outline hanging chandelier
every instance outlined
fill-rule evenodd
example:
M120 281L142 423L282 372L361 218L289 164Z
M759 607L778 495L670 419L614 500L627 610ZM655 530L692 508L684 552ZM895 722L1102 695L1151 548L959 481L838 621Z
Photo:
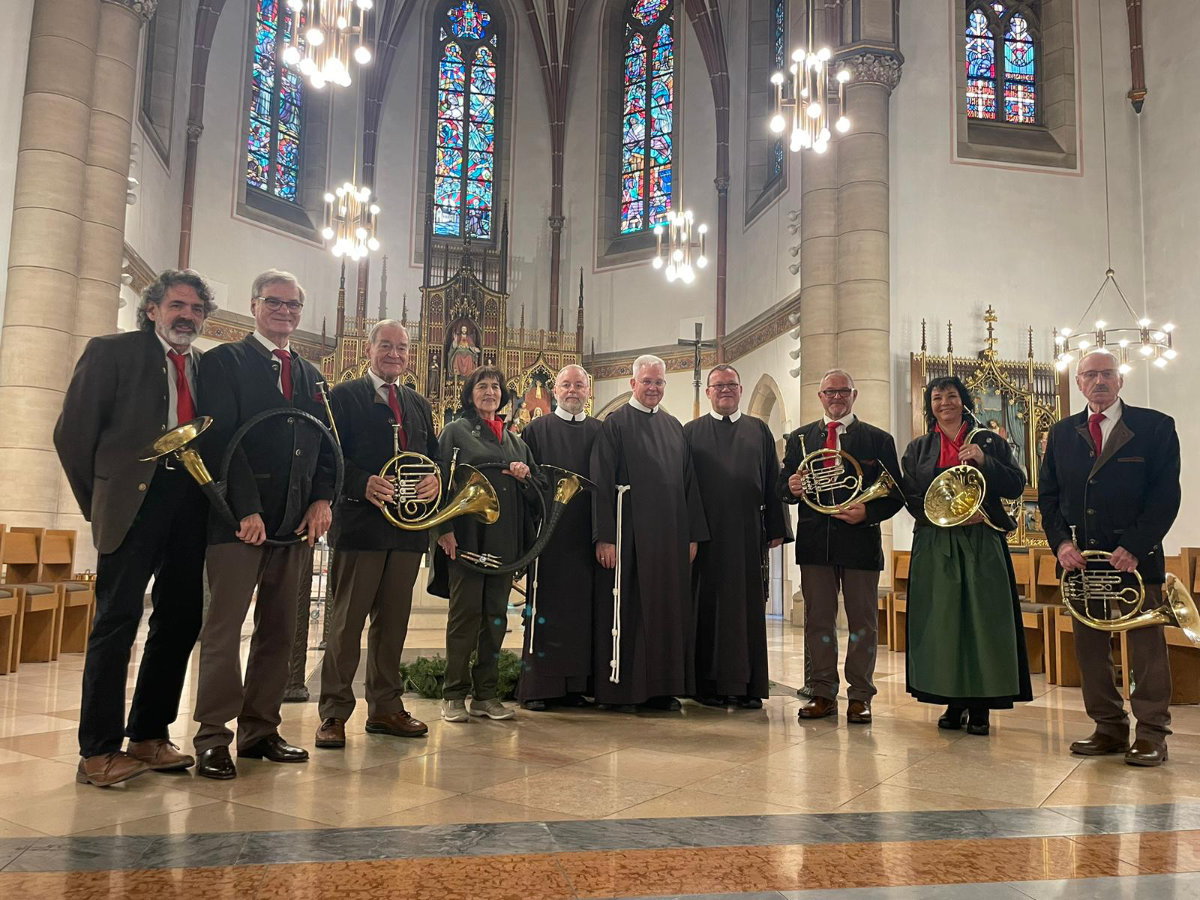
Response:
M695 259L695 268L703 269L707 266L706 247L707 224L700 224L694 228L699 242L693 242L693 230L694 216L691 210L679 213L671 211L666 212L667 222L656 225L654 229L657 246L652 264L655 269L664 269L668 281L682 280L687 285L695 280L693 264L693 247L699 251Z
M351 83L349 67L351 60L362 66L371 62L372 54L366 42L365 13L374 7L374 0L287 0L287 7L298 15L298 24L290 29L290 40L282 56L284 63L295 68L306 77L313 87L319 89L329 83L348 87Z
M1111 207L1107 145L1107 108L1101 103L1106 215L1106 235L1107 265L1103 281L1074 328L1063 327L1054 329L1055 351L1057 355L1056 368L1062 372L1075 360L1094 350L1103 348L1117 357L1120 374L1124 375L1132 371L1131 361L1141 359L1163 369L1178 355L1173 345L1174 326L1170 321L1155 327L1150 318L1136 313L1117 281L1112 263ZM1096 307L1110 283L1124 307L1120 314L1129 318L1123 323L1111 324L1100 318L1094 321L1092 330L1080 330L1080 325ZM1105 96L1103 26L1102 12L1097 1L1099 30L1100 96Z
M334 191L325 193L325 216L322 236L327 241L333 241L331 251L336 258L346 256L357 262L381 247L376 235L376 226L381 207L371 201L371 191L367 186L359 187L350 182L346 182Z
M831 136L830 127L829 71L832 52L828 46L817 48L814 33L814 14L812 0L806 0L806 44L793 51L789 68L790 79L781 71L774 72L771 79L775 92L774 113L769 123L770 130L779 135L789 128L785 110L791 114L789 147L792 152L810 148L821 154L827 150ZM836 72L836 93L839 115L833 127L842 133L849 131L851 124L846 112L845 87L851 78L849 70L842 68Z

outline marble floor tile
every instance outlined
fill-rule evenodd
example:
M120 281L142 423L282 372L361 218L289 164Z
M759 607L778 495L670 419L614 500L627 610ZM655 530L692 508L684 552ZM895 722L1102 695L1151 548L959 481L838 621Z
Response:
M1026 895L1013 886L993 883L982 884L926 885L899 887L878 887L805 891L785 891L780 893L784 900L961 900L968 896L973 900L1027 900Z
M511 781L473 792L477 796L525 806L537 806L586 818L602 818L669 792L670 788L666 786L629 780L619 780L589 773L570 774L561 770L554 770Z
M19 736L69 730L74 738L74 732L78 727L78 722L49 715L33 713L26 713L18 711L15 715L0 718L0 738L10 738Z
M1012 883L1013 887L1031 900L1147 900L1194 900L1200 896L1200 873L1137 876L1116 878L1028 881Z
M685 787L670 792L612 814L609 818L656 818L686 816L727 816L792 815L804 811L797 807L712 793Z
M886 783L905 787L958 795L980 799L1015 803L1025 806L1037 806L1046 800L1078 765L1075 760L1043 759L997 759L975 758L954 752L953 748L930 756L888 779Z
M832 811L879 783L870 779L870 774L863 780L844 779L822 775L813 775L801 769L770 769L757 765L745 765L694 783L690 787L694 790L767 803L775 803L813 811Z
M171 787L195 793L207 797L224 800L236 800L243 796L266 791L284 792L305 783L335 776L344 776L344 770L320 765L320 758L312 758L306 763L283 764L257 759L241 759L234 756L238 774L235 779L223 780L205 778L195 774L193 769L171 773L157 773L143 777L156 779Z
M225 867L219 868L51 873L0 873L0 895L12 897L51 897L75 900L101 900L119 897L141 897L182 898L203 896L207 900L236 900L256 896L265 876L264 867Z
M937 810L971 810L985 808L1016 807L1020 805L997 800L986 800L904 787L899 785L884 783L871 788L838 807L836 812L914 811Z
M52 731L17 735L9 737L0 737L0 749L13 751L26 755L42 758L50 758L62 756L66 754L78 754L79 750L77 727L73 727L65 720L60 720L68 728Z
M364 773L461 793L469 792L547 771L549 766L517 760L464 754L449 749L365 769Z
M565 772L590 772L613 778L640 781L677 787L682 787L736 766L733 762L677 753L668 753L635 747L628 747L623 749L591 758L564 768Z
M756 765L787 771L801 771L812 776L826 776L848 780L882 782L932 754L931 750L915 750L906 755L879 755L855 746L828 746L822 741L806 741L768 755L757 761Z
M325 828L327 824L231 802L216 802L161 815L128 821L80 832L78 836L121 835L192 834L262 831L278 831Z
M562 812L525 806L489 799L471 794L460 794L445 799L389 814L364 822L365 827L518 822L545 822L580 818Z

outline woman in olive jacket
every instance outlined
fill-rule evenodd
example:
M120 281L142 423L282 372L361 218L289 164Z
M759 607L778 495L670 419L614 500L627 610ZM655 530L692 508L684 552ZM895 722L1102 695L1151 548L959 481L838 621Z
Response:
M499 656L507 625L507 609L514 574L483 575L455 561L458 550L489 554L505 562L515 561L529 544L533 525L530 501L537 502L538 473L530 451L519 437L508 431L496 413L510 401L503 373L495 366L482 366L466 377L460 397L464 416L448 424L439 435L439 457L446 468L457 450L457 465L468 464L479 468L494 488L499 499L500 519L488 526L471 516L459 516L438 527L437 552L448 559L449 614L447 624L447 666L441 709L442 718L453 723L468 721L467 696L472 696L469 714L494 719L510 719L514 712L502 704L497 695ZM472 652L477 656L472 667Z

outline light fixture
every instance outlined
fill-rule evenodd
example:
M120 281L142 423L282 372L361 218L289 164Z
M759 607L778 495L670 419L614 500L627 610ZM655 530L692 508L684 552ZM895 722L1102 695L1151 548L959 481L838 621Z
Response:
M285 64L298 70L314 88L320 89L328 83L344 86L351 85L350 61L363 66L371 61L372 53L368 45L365 25L366 13L374 7L374 0L287 0L287 5L294 15L290 24L289 42L282 55Z
M1155 328L1149 317L1137 315L1119 285L1112 264L1111 204L1108 165L1106 107L1101 103L1105 186L1106 214L1107 265L1103 281L1074 328L1063 327L1053 330L1057 371L1065 371L1072 361L1095 349L1106 349L1117 358L1120 373L1124 375L1132 371L1131 361L1139 357L1161 369L1178 356L1173 344L1174 324L1167 322ZM1122 314L1128 314L1128 322L1113 324L1102 318L1094 319L1092 330L1080 330L1080 326L1098 304L1110 283L1123 305ZM1099 25L1100 43L1100 96L1105 96L1104 67L1103 23L1102 14Z
M829 124L830 120L829 72L832 53L829 47L815 47L813 0L806 0L806 14L807 32L805 45L793 51L787 75L779 70L770 77L775 93L774 112L769 122L770 130L779 135L789 129L786 111L791 113L789 148L794 152L810 148L822 154L827 150L831 136ZM851 126L847 113L845 88L851 77L849 70L841 67L835 75L838 116L833 127L842 134L848 132Z
M667 281L680 280L689 285L695 278L695 270L707 267L706 242L707 225L703 224L694 227L694 213L690 210L678 213L669 210L666 214L666 222L655 225L654 232L656 239L656 255L652 261L653 268L665 270ZM698 250L693 268L693 248ZM698 238L698 242L693 242L693 227Z
M326 241L333 241L331 248L334 257L346 256L356 262L381 247L376 235L376 226L380 208L371 199L371 190L367 187L360 187L348 181L334 190L325 194L325 223L321 234Z

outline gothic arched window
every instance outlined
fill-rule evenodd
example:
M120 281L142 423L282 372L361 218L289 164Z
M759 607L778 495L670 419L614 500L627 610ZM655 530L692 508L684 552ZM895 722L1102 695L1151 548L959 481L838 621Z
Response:
M443 5L435 18L436 66L435 97L433 107L434 163L432 173L433 211L433 233L437 236L491 238L494 227L494 200L497 148L497 111L501 73L500 19L480 0L457 0Z
M787 0L771 0L771 43L773 71L784 72L787 55L785 47L786 35ZM770 156L768 160L768 185L783 173L785 152L783 137L778 137L770 144Z
M290 40L299 14L288 8L284 0L255 0L256 7L252 61L249 127L247 145L247 187L291 203L299 202L299 181L302 117L302 76L282 62L282 51Z
M968 118L1023 124L1037 124L1039 119L1037 58L1038 54L1038 3L994 0L968 0L965 37L967 78L966 97Z
M674 63L673 0L627 0L622 21L623 40L621 156L620 233L626 235L647 231L666 219L672 200L674 81Z

